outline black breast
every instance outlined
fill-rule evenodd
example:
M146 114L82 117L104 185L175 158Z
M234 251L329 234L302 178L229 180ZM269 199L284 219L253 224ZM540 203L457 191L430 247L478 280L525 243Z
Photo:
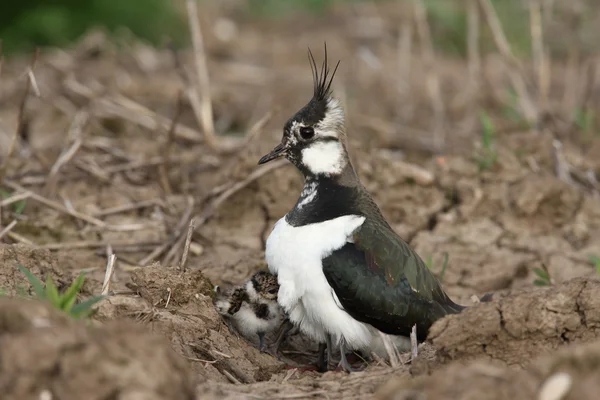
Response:
M260 303L255 303L253 306L253 310L257 318L266 320L269 319L269 315L270 315L268 304Z
M300 226L322 222L346 215L364 215L360 210L359 203L360 194L359 187L351 187L342 185L329 178L319 177L314 179L313 183L316 184L316 195L314 199L299 207L299 204L305 199L301 196L294 207L286 216L286 221L293 226Z

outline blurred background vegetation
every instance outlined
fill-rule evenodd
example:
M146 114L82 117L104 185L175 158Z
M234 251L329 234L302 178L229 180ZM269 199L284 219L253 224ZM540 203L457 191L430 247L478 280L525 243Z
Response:
M77 39L89 29L100 27L111 33L127 30L134 35L155 44L168 37L175 45L185 44L187 40L186 20L181 0L18 0L0 2L0 36L5 54L30 51L36 46L64 46ZM466 9L468 0L424 0L427 9L435 44L438 50L459 55L466 54L465 42L468 20ZM317 16L326 12L328 8L336 3L367 1L363 0L241 0L236 3L242 5L249 16L273 18L300 10ZM527 0L492 0L515 52L527 55L530 49L529 17L527 10ZM490 32L481 31L481 49L493 48ZM582 23L588 14L582 8L569 21L570 25ZM370 0L375 1L412 1L408 0Z

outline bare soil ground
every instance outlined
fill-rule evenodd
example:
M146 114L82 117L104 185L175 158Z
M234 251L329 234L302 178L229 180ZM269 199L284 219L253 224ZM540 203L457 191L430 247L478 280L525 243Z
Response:
M10 298L28 285L15 266L20 263L40 277L50 274L59 285L68 285L82 269L89 273L81 298L101 292L107 255L113 252L118 256L110 287L112 295L100 303L91 325L68 319L45 306L17 298L0 300L0 386L5 398L58 399L326 398L439 399L481 399L534 398L545 390L566 387L565 396L539 399L593 399L600 388L600 283L588 257L600 253L600 201L593 185L582 185L557 176L552 134L546 129L533 131L516 128L491 111L498 131L496 136L497 164L481 172L472 156L481 132L474 103L499 111L501 93L511 81L492 57L483 59L481 90L471 90L465 62L443 58L435 72L442 85L441 103L445 105L444 155L438 154L434 108L425 82L432 76L427 61L416 55L409 59L411 76L398 73L397 24L407 18L400 7L381 7L376 24L365 16L373 10L342 7L323 17L274 21L247 20L233 9L204 7L201 11L216 139L206 136L207 125L194 101L195 80L187 81L196 71L194 52L182 52L177 60L170 51L123 39L119 46L109 44L100 32L89 35L72 48L43 52L34 67L35 81L22 112L19 105L26 87L29 58L6 59L0 79L0 163L7 159L4 189L27 200L23 212L15 213L15 203L6 200L1 209L0 231L15 222L0 239L0 286ZM453 299L471 308L437 322L416 361L393 367L377 362L358 374L312 372L287 366L229 330L212 306L213 284L240 283L264 265L264 242L273 224L294 204L303 182L298 172L285 162L259 168L256 161L279 141L284 121L310 98L312 83L305 52L308 45L318 58L325 39L331 59L343 59L333 88L346 105L351 155L360 176L397 232L439 271L447 251L449 261L442 283ZM578 171L600 176L600 140L561 130L562 156L576 178ZM286 346L286 357L300 365L315 356L316 346L294 337ZM533 269L547 266L553 286L535 287ZM185 267L180 266L188 226L194 216L195 229ZM492 302L475 304L470 297L494 291ZM18 132L14 152L6 158L14 132Z

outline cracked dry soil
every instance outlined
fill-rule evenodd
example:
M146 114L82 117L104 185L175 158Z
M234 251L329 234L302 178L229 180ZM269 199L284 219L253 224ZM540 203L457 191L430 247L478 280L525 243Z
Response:
M8 165L8 178L108 224L134 224L141 227L130 232L97 229L29 199L12 232L48 250L25 244L0 244L0 287L7 296L0 298L0 388L3 399L37 400L46 392L55 400L328 398L333 399L534 399L560 372L568 374L569 387L563 399L596 399L600 380L600 283L587 257L600 254L600 200L554 177L551 138L529 132L512 132L497 137L497 165L481 172L470 156L472 136L453 147L467 151L436 158L398 144L398 139L362 124L362 115L390 122L397 103L369 101L375 92L395 100L385 74L354 66L339 72L339 81L355 96L348 103L350 154L361 179L393 227L439 274L446 252L449 260L442 282L449 295L469 309L436 322L417 359L410 364L392 367L375 363L359 374L321 373L291 368L230 331L212 307L213 284L240 283L264 265L264 242L272 226L295 202L303 181L295 169L287 164L248 184L224 202L196 232L185 273L176 268L177 261L137 266L157 247L170 241L191 196L193 215L202 214L222 191L249 178L260 157L280 140L282 124L299 105L311 84L309 74L288 79L296 71L307 72L303 44L322 43L323 36L335 36L336 57L351 59L357 47L350 35L330 35L333 23L315 23L298 48L298 23L268 26L246 20L240 40L224 45L208 33L206 37L215 118L229 130L247 130L255 118L249 114L281 106L261 134L238 154L216 155L203 143L176 141L171 145L172 165L165 173L174 192L164 191L154 159L165 155L165 133L106 112L93 113L82 148L60 172L55 193L46 194L47 171L63 149L74 111L83 106L94 112L101 104L74 83L93 89L102 101L123 95L164 116L173 116L173 104L183 86L170 54L137 43L121 53L96 36L85 38L72 49L42 55L35 76L48 101L31 100L27 107L29 149L18 148ZM106 261L106 242L119 256L111 286L117 293L99 303L91 324L70 320L43 305L13 296L29 289L26 279L14 268L20 263L43 279L47 273L63 288L83 269L89 272L80 298L100 292ZM0 124L12 133L17 117L25 60L6 61L0 83ZM583 146L564 139L565 156L573 166L600 172L600 145L596 142ZM303 364L315 357L316 345L294 336L284 346L286 358ZM444 95L466 85L463 65L448 63L439 79L452 83ZM533 268L546 265L555 285L535 288ZM430 108L428 91L414 88L411 99L420 111ZM184 103L180 125L196 128L193 110ZM379 52L384 69L396 63L395 50ZM427 82L427 76L415 57L414 83ZM470 298L494 291L491 303L472 304ZM107 210L145 202L145 207L102 215ZM263 107L255 96L270 88L271 102ZM381 17L396 30L395 8ZM495 104L491 94L483 90L478 102ZM11 210L3 209L2 225L7 225ZM255 66L254 59L269 60L268 66ZM182 61L193 66L192 54L185 54ZM508 82L492 74L499 88ZM51 104L66 108L58 112Z

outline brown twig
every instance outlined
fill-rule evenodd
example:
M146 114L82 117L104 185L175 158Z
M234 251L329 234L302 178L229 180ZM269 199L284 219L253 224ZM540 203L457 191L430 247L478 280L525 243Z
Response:
M53 250L70 249L82 249L86 248L90 249L99 248L105 248L109 243L106 241L77 241L73 242L68 242L52 243L36 246L37 248ZM143 250L143 248L150 246L154 247L160 242L133 240L131 241L123 241L113 246L116 251L121 251L129 248L133 248L138 251Z
M0 38L0 78L2 74L2 70L4 61L3 48L2 44L2 40Z
M89 223L100 228L113 231L133 231L142 229L148 226L145 224L134 224L114 225L110 225L101 220L66 207L55 201L48 199L43 196L29 190L14 182L9 181L5 181L4 184L14 190L18 190L30 194L31 199L43 204L58 211L69 215L73 217Z
M530 28L532 40L532 48L534 64L537 71L538 85L538 106L540 110L538 112L542 113L547 110L547 100L550 82L549 65L544 49L543 34L542 11L542 5L540 0L529 0L530 20Z
M98 98L96 93L73 78L69 78L64 81L64 87L69 91L84 98L94 103L90 110L95 116L106 116L117 117L133 123L152 131L160 130L168 130L172 125L172 121L165 117L159 115L148 108L122 95L117 95ZM180 138L190 142L197 143L202 141L202 136L199 132L180 123L178 123L174 130L175 135Z
M35 243L28 239L24 237L23 236L11 231L10 231L5 234L9 237L9 238L17 242L28 245L29 246L35 247L36 245Z
M10 224L3 228L0 232L0 241L1 241L3 237L9 233L14 227L17 223L16 219L15 221L14 219Z
M116 259L116 256L113 252L108 258L105 274L101 293L103 295L107 295L110 289L110 285L112 277L114 272L114 268Z
M97 217L102 217L129 211L136 210L143 208L155 206L155 205L164 206L164 205L160 199L152 199L148 200L144 200L136 203L126 204L101 210L92 214L92 216Z
M0 202L0 207L5 207L12 204L20 201L25 200L31 196L31 194L29 193L16 193L18 194L14 194L7 198L1 201Z
M414 107L413 102L409 101L411 95L412 83L411 75L412 71L411 65L412 61L412 50L413 30L412 21L408 20L401 21L400 33L398 38L397 51L398 75L396 79L397 83L398 105L399 115L402 121L406 122L411 120L414 114Z
M45 191L46 197L54 197L60 169L66 165L75 155L83 143L83 130L89 119L89 114L85 111L79 111L74 117L68 132L68 141L72 143L63 150L52 167L49 174L46 182Z
M167 133L167 139L164 153L165 159L165 163L159 164L158 168L159 178L164 191L167 195L172 194L172 190L167 171L169 170L170 166L169 160L171 152L175 139L175 129L183 110L183 100L181 92L180 92L177 99L175 113L171 122L171 125Z
M475 122L477 118L479 106L477 100L477 95L479 91L481 75L481 58L479 46L480 28L480 18L477 0L468 0L467 7L468 22L467 29L467 51L468 73L469 79L464 91L460 91L456 97L452 102L451 108L459 108L468 107L468 113L465 124L461 128L466 131L471 131L474 127Z
M228 189L224 191L217 197L210 204L202 213L198 218L196 228L200 227L210 219L221 205L229 198L261 177L289 163L286 159L280 159L260 167L254 171L244 179L235 183Z
M519 61L513 54L497 14L491 0L478 0L482 8L497 47L505 62L508 69L508 74L511 81L512 85L518 96L522 114L527 121L532 125L536 125L538 117L538 113L534 104L527 90L525 82L521 73L521 69Z
M410 336L411 346L411 360L413 360L417 357L418 353L417 331L417 327L416 324L412 327Z
M190 221L186 238L185 244L181 261L180 266L180 270L183 272L187 271L186 270L187 260L190 247L192 241L192 237L195 229L195 218L192 218Z
M204 49L203 38L198 15L196 0L186 0L187 13L195 60L197 85L189 88L188 95L192 104L198 122L202 127L204 136L207 143L213 150L218 151L221 149L217 139L215 135L213 111L210 90L210 82L205 51Z
M141 266L145 266L151 261L165 252L168 248L173 246L173 244L178 242L178 240L182 235L185 228L188 224L190 220L195 202L193 196L188 196L187 201L188 201L186 209L177 225L171 235L169 239L160 246L156 248L147 256L140 260L138 264Z
M441 92L440 80L436 68L435 54L433 48L429 23L428 23L426 10L422 0L416 0L415 5L415 17L424 59L427 65L427 79L426 77L427 88L432 105L434 116L434 142L436 148L441 149L445 147L446 136L445 121L446 120L444 103Z
M36 48L30 64L28 68L26 84L23 96L20 103L18 113L17 126L13 133L9 147L4 159L0 165L0 183L3 183L9 161L15 149L17 140L20 136L25 126L25 112L27 101L29 97L29 93L32 85L35 84L35 78L33 74L33 70L37 62L39 54L39 49Z

